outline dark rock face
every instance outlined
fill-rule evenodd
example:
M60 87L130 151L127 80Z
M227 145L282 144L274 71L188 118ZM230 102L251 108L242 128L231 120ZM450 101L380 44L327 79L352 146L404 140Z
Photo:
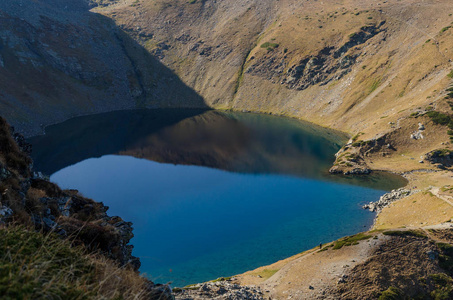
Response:
M291 66L285 71L287 67L286 56L280 57L281 54L277 54L272 51L270 51L262 58L253 63L246 71L247 73L265 78L274 82L278 81L290 89L303 90L313 85L318 84L324 85L333 80L338 80L350 72L360 54L359 52L348 54L349 50L354 47L363 44L367 41L383 31L382 27L386 22L382 22L376 26L373 25L361 27L360 31L349 36L349 40L343 45L337 48L333 46L328 46L321 50L316 54L308 57L302 58L298 63Z
M3 116L24 135L28 136L41 133L45 125L61 122L75 116L125 109L140 108L154 108L162 106L197 107L205 107L204 100L184 84L175 75L109 19L101 15L89 11L90 5L104 5L113 1L93 0L39 0L24 0L22 1L0 1L0 110Z
M175 298L179 300L187 300L191 299L196 300L208 299L231 300L241 300L245 299L252 300L259 300L266 299L263 293L259 287L251 286L241 286L237 284L231 283L227 281L221 281L217 282L210 282L198 284L191 287L187 289L177 289L175 292Z
M103 204L81 196L76 190L62 190L55 184L50 182L37 173L33 171L31 160L25 152L31 149L22 136L18 134L0 116L0 225L8 225L9 223L22 224L44 232L55 232L63 238L67 238L75 245L83 245L89 251L98 252L115 261L121 266L129 267L138 272L140 265L140 260L132 255L133 246L128 244L133 236L132 223L124 221L120 217L107 215L108 207ZM172 293L168 285L157 285L150 281L146 288L150 299L173 299Z
M35 173L31 170L31 162L21 149L30 150L30 146L25 141L22 136L16 133L1 119L0 135L3 139L3 148L0 152L0 161L5 160L5 157L12 156L16 161L24 160L28 167L27 173L13 165L0 163L0 223L17 222L24 222L46 232L54 231L63 237L71 237L76 244L85 244L89 250L95 251L99 250L122 265L131 265L136 271L141 266L138 259L132 256L132 246L127 244L133 236L132 229L132 223L123 221L120 217L111 217L107 215L108 208L102 204L78 195L77 191L63 191L55 184L31 174ZM17 146L16 141L20 143L22 147Z
M438 164L439 168L452 167L453 165L453 152L447 149L438 149L440 150L435 150L430 152L425 155L425 159L431 163L434 164Z

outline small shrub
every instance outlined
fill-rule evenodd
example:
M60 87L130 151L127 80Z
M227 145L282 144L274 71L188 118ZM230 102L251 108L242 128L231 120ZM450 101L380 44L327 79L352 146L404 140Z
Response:
M393 230L395 231L387 231L383 232L384 235L395 236L402 236L400 237L408 236L412 236L416 237L427 238L427 236L421 232L413 230L409 230L401 231Z
M430 111L424 114L429 117L435 124L442 125L447 126L445 125L453 126L453 121L449 115L440 112L434 111Z
M280 46L279 45L278 43L274 43L266 42L264 43L259 47L267 49L269 51L271 51Z
M453 71L452 69L449 73L449 74L446 75L450 78L453 78Z
M353 236L346 237L339 240L334 243L333 249L335 250L340 249L344 246L356 245L359 241L368 239L373 237L371 235L367 235L364 233L360 233Z
M370 93L374 91L378 88L381 83L381 80L379 79L375 79L377 80L374 80L370 88Z
M452 295L453 287L453 282L452 278L447 275L442 273L437 273L439 274L433 274L429 275L429 278L434 285L435 289L429 294L431 295L432 299L441 300L445 300L452 299L453 293Z
M403 294L401 290L397 288L393 287L389 287L388 289L381 293L381 294L378 299L381 300L398 300L403 299Z
M233 277L220 277L216 279L211 281L212 282L216 282L227 281L231 279Z
M447 26L443 28L442 28L440 32L441 33L445 32L446 31L450 28L451 28L451 26Z
M440 250L445 251L449 251L453 250L453 248L452 250L453 246L447 243L437 243L436 245L438 246Z
M433 153L433 157L439 157L439 158L451 156L452 153L451 152L449 149L438 149L440 150L435 150Z

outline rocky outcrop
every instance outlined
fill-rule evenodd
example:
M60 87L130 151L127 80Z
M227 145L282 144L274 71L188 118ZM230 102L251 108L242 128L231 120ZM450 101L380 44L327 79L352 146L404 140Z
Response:
M371 210L370 211L379 213L383 209L392 203L396 201L409 196L420 191L421 190L416 190L400 188L401 189L394 190L381 196L379 200L375 202L371 202L362 206L363 209Z
M109 19L101 15L90 12L88 2L101 5L113 3L112 1L96 0L44 0L40 1L25 0L21 1L0 1L0 110L4 118L26 136L41 133L45 125L61 122L75 116L125 109L165 107L205 107L204 100L184 84L169 69L165 67Z
M107 256L115 260L122 265L129 265L136 270L141 266L138 259L132 256L132 246L128 243L133 236L132 229L132 223L126 222L118 217L107 216L108 207L80 195L74 190L63 191L56 185L39 177L34 177L31 160L23 150L29 151L31 147L25 142L22 136L14 132L3 119L0 119L0 138L2 143L0 147L0 223L5 224L12 222L27 224L45 232L57 232L61 237L72 238L74 243L83 244L92 251L101 251ZM20 143L20 148L16 141Z
M413 132L410 137L415 140L419 140L424 138L424 136L423 134L425 130L425 126L421 123L419 123L418 126L418 130Z
M425 155L425 160L432 164L437 164L438 167L442 169L448 167L448 168L453 166L453 151L452 151L448 149L437 149L439 150L434 150L430 152Z
M354 175L367 175L371 173L372 171L366 165L366 164L361 165L359 164L352 165L351 163L347 163L344 165L336 165L332 166L329 170L329 173L333 174Z
M355 143L350 142L339 151L335 154L336 158L334 165L328 170L332 174L357 175L366 175L371 173L371 169L367 165L363 157L360 147L357 147Z
M133 246L128 243L133 236L132 222L123 221L120 217L107 215L108 207L103 204L82 196L75 190L62 190L56 185L50 182L33 170L32 161L24 151L32 150L20 134L15 133L13 129L0 116L0 225L7 226L12 223L16 225L23 224L45 233L53 232L64 238L68 239L75 245L83 245L88 251L100 253L113 260L122 267L126 267L138 271L140 264L140 260L132 255ZM169 300L174 298L168 285L157 285L149 280L146 284L146 292L150 299Z
M233 300L260 300L265 299L260 288L255 286L243 286L225 281L218 281L216 282L210 282L197 284L186 288L179 289L174 289L175 298L178 300L200 300L204 299Z
M351 54L346 53L351 48L364 43L382 31L385 22L381 22L380 24L376 25L363 26L359 31L350 35L348 41L340 47L330 46L325 47L316 54L302 58L299 62L288 67L288 64L291 58L287 56L285 51L281 52L274 51L270 48L267 54L261 58L254 61L246 71L249 74L263 77L269 80L283 84L289 89L302 90L319 83L324 85L333 80L338 80L350 72L357 59L361 54L360 52L355 52Z

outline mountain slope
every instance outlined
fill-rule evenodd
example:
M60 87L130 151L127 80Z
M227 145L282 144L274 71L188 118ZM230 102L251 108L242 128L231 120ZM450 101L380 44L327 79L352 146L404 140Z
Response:
M211 106L222 108L230 108L283 114L302 118L350 132L364 130L382 116L393 116L387 122L405 114L397 114L401 109L412 110L427 102L426 97L431 95L430 103L438 98L441 91L448 83L446 76L451 68L451 30L441 31L453 21L449 15L453 8L450 1L426 1L422 3L413 0L383 2L363 1L359 4L349 1L267 1L142 1L129 1L95 10L111 17L132 36L180 76L182 80L202 95ZM365 115L373 110L374 115Z
M448 90L451 84L453 4L448 0L413 1L332 1L294 1L290 0L244 1L231 0L219 1L139 1L121 1L93 10L110 17L131 36L176 73L188 85L201 95L209 106L216 108L271 113L299 118L347 132L357 138L353 142L369 141L371 147L348 147L332 172L361 173L371 168L404 172L419 168L419 160L429 156L430 152L442 149L452 150L449 140L447 123L440 124L424 113L431 110L451 117L452 112L448 101L453 95ZM418 129L418 123L427 128L422 138L410 138ZM344 156L354 157L345 161Z
M174 74L155 59L122 31L110 20L98 14L91 13L87 4L83 0L71 1L38 0L17 1L1 1L0 9L0 112L14 126L27 136L42 131L42 126L62 121L74 116L114 110L147 107L205 107L204 100L180 81Z

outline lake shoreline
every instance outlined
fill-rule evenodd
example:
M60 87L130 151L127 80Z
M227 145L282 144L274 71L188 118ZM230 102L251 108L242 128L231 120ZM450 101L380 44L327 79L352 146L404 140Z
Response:
M406 187L412 189L416 189L415 184L419 184L419 178L418 180L417 170L410 171L411 176L407 176L408 172L406 169L403 173L399 169L394 169L383 167L379 167L379 164L374 164L373 167L377 167L373 171L371 177L368 175L359 175L356 177L363 178L372 178L373 174L375 175L381 172L384 174L388 173L389 174L393 174L399 176L403 175L406 177L407 181ZM349 182L355 176L345 175L335 175L329 174L329 177L340 179L346 177ZM377 214L373 219L373 224L371 228L375 228L378 219L381 214ZM306 122L300 120L296 118L288 118L284 116L282 117L293 120L296 122L302 122L300 123ZM230 113L234 114L235 113L229 110L224 113ZM253 115L260 116L260 113L253 113ZM208 111L215 113L218 111L212 110ZM344 145L348 145L348 143L342 145L339 147L344 147ZM265 266L258 269L267 268ZM156 112L158 110L152 110ZM350 145L350 140L349 143ZM251 272L253 271L248 271Z
M263 185L269 187L279 182L284 185L279 189L257 196L230 196L234 198L252 198L281 197L291 199L290 191L295 188L294 183L310 179L315 186L329 184L333 188L321 188L308 192L312 188L298 191L294 195L307 195L301 198L322 200L327 209L323 209L324 219L333 219L329 212L348 198L349 204L344 203L344 212L336 212L344 224L339 228L332 227L329 222L313 223L308 231L318 232L325 227L324 237L315 236L283 255L270 251L276 258L264 260L270 262L288 256L302 248L308 248L315 244L356 232L362 228L361 219L369 216L359 208L359 203L353 202L352 189L357 189L357 195L364 195L362 188L371 189L371 193L381 193L380 190L389 190L397 186L393 178L383 172L367 177L336 176L326 172L333 160L333 155L345 141L344 137L322 127L293 119L257 114L217 111L204 112L179 110L140 110L108 113L89 117L79 117L46 129L48 134L30 139L33 145L36 169L52 175L59 170L68 174L63 177L75 180L81 173L81 181L77 184L64 181L55 177L50 178L66 188L75 188L92 198L107 204L114 214L120 214L126 219L134 223L136 236L141 236L143 225L123 209L117 209L112 202L112 194L106 199L97 192L105 189L98 186L111 174L123 175L126 165L115 171L110 168L128 157L147 159L140 162L131 161L128 165L150 165L149 160L171 165L159 164L154 167L162 168L161 175L142 175L141 178L159 178L176 164L183 174L189 165L208 167L216 175L215 169L228 171L221 176L247 178L248 173L255 174L244 182L274 180ZM84 165L93 166L107 160L116 161L111 163L105 162L95 170L75 171L87 158L92 158ZM288 208L286 212L275 206L272 210L280 212L275 216L288 214L297 208ZM338 189L332 194L341 195L336 202L325 193L332 189ZM117 118L123 120L131 127L122 129L116 123ZM345 216L355 210L354 222L346 222ZM162 196L166 194L155 189L144 193ZM65 147L71 140L78 140L74 148ZM97 170L110 170L107 175L95 175ZM282 226L294 217L288 217L274 227ZM153 269L145 268L145 272L158 276L159 272L153 273ZM84 180L92 186L91 191L84 188ZM141 251L139 240L135 240L136 251ZM135 196L129 193L125 198L139 199L139 195ZM102 143L109 145L104 153L101 147ZM285 238L288 245L297 241ZM218 271L213 277L226 274ZM264 188L256 186L254 193ZM269 232L269 237L281 234ZM152 254L141 253L137 256L147 256ZM366 192L368 201L374 200ZM69 165L74 171L64 170ZM198 168L192 172L198 173L202 170ZM300 213L311 211L308 207ZM109 157L109 153L121 155ZM119 186L115 182L107 186ZM329 238L329 232L337 232ZM237 193L232 190L225 195ZM99 127L108 129L99 132ZM285 204L294 206L297 202ZM120 182L128 182L124 177ZM307 231L300 227L297 231ZM92 147L95 140L98 146ZM185 145L181 151L179 145ZM222 179L217 182L229 182ZM216 232L226 232L220 229ZM116 195L122 194L117 190ZM242 227L249 228L249 224Z

